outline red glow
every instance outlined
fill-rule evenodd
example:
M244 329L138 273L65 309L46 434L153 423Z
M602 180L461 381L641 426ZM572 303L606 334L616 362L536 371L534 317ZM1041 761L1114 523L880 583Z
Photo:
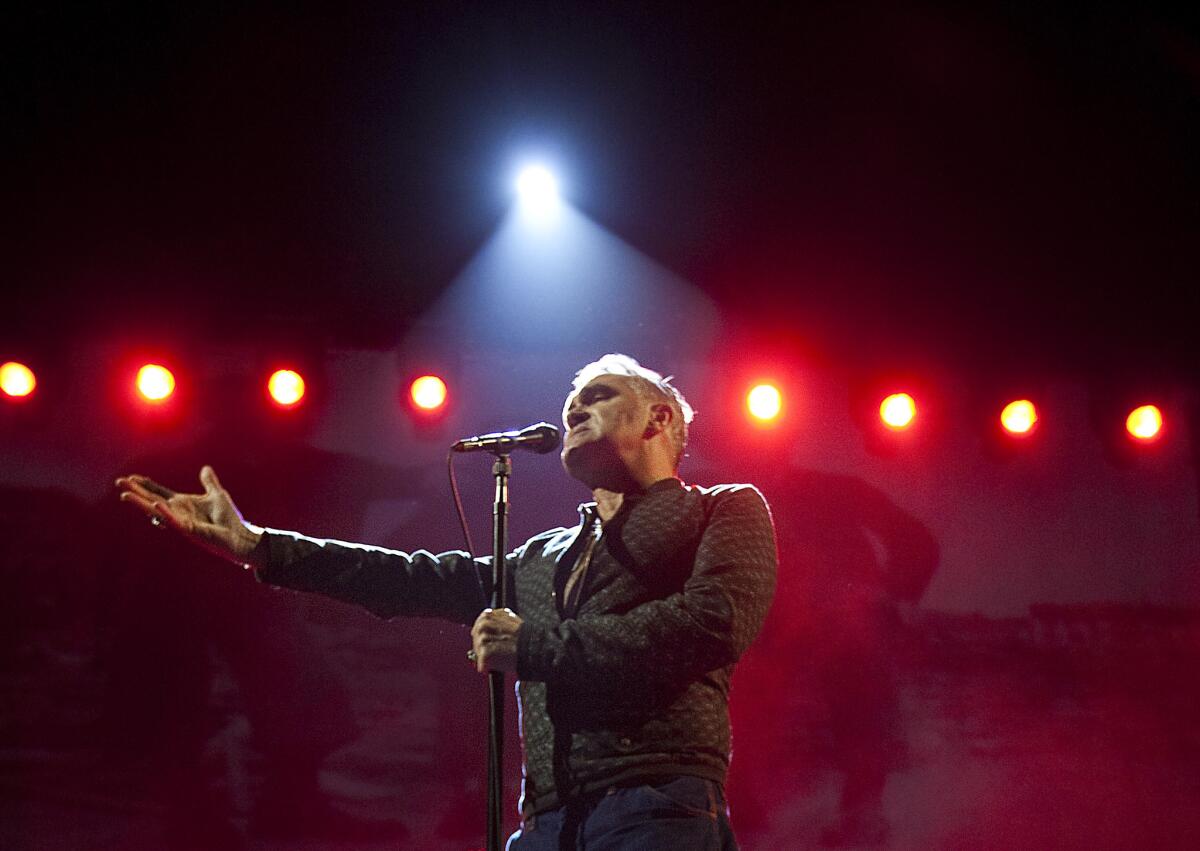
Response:
M170 370L160 364L146 364L139 369L136 379L136 387L138 392L145 401L154 404L160 404L164 402L174 393L176 382L174 377Z
M782 393L777 386L767 383L762 383L756 385L749 390L746 397L746 406L749 413L754 419L762 423L769 423L777 420L782 411Z
M434 412L443 407L446 402L448 393L446 384L442 379L434 375L425 375L414 380L410 387L410 397L413 403L418 409L429 412Z
M36 387L36 378L32 370L23 363L9 361L0 366L0 390L8 397L13 400L26 398L31 395Z
M298 405L305 395L306 385L304 379L298 372L288 369L280 369L271 374L267 384L268 393L277 405L284 408L292 408Z
M1163 418L1161 410L1155 405L1149 404L1137 407L1129 413L1126 422L1126 430L1132 438L1141 442L1151 442L1160 436L1163 425Z
M917 411L915 401L911 395L902 392L887 396L880 405L880 418L888 428L895 430L902 430L908 428L915 419Z

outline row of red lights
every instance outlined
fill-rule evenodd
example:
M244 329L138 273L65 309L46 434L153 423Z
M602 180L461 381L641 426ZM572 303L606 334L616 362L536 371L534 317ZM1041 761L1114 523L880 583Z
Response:
M139 368L133 381L134 387L142 400L151 405L163 404L171 398L176 388L176 378L169 368L157 363L146 363ZM277 369L266 378L265 387L269 396L281 409L298 408L306 395L306 381L300 373L291 369ZM7 362L0 366L0 390L8 400L17 401L29 398L36 391L37 381L35 374L27 365L16 362ZM445 382L437 376L425 375L414 380L410 386L410 398L414 406L422 410L433 412L442 408L446 403L448 391Z
M138 394L149 404L163 404L174 394L176 382L173 373L161 364L147 363L138 370L134 383ZM292 369L279 369L270 374L265 384L268 395L280 407L286 409L298 407L305 396L306 384L301 374ZM781 418L783 408L783 393L776 385L756 384L746 394L746 408L752 418L767 425ZM901 432L911 427L917 419L918 407L914 396L904 391L885 396L879 407L880 421L889 429ZM1038 422L1038 412L1033 402L1027 399L1016 399L1006 404L998 414L999 423L1006 433L1018 437L1032 434ZM435 413L446 404L448 393L445 381L434 375L424 375L411 381L408 397L417 409ZM36 376L28 366L14 361L0 365L0 391L11 400L20 400L33 394L37 385ZM1163 422L1162 412L1156 405L1147 404L1131 409L1126 419L1126 431L1136 440L1153 441L1161 433Z
M906 392L896 392L883 398L879 406L879 416L883 425L892 431L905 431L914 425L918 414L918 405L913 396ZM746 394L746 408L751 417L764 424L773 423L780 418L783 408L783 393L774 384L757 384ZM998 413L999 424L1006 433L1014 437L1029 436L1035 429L1039 419L1036 405L1028 399L1016 399L1007 403ZM1132 408L1128 413L1125 424L1127 433L1136 440L1149 442L1159 437L1163 426L1163 414L1155 404L1144 404Z

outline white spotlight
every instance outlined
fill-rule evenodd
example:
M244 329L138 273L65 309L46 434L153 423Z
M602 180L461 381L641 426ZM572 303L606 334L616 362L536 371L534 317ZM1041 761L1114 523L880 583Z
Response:
M549 212L557 206L559 200L557 179L549 169L541 165L528 165L519 172L516 183L516 187L522 206L534 212Z

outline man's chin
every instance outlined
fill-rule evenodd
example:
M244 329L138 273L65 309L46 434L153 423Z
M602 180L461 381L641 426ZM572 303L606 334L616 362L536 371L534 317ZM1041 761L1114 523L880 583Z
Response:
M604 478L603 473L607 466L604 462L601 453L597 451L598 447L592 443L585 443L563 448L560 456L564 470L573 478L584 484L589 488L599 487L599 481Z
M580 446L564 447L560 455L562 465L567 474L591 487L587 474L589 466L586 462L585 453L580 452Z

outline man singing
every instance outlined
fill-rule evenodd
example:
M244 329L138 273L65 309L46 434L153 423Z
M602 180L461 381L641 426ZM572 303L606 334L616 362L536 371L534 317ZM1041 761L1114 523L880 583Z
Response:
M513 671L518 678L525 769L521 801L522 827L508 842L509 851L652 849L735 849L723 791L730 755L728 697L733 667L763 624L774 590L777 555L771 516L761 495L752 485L688 486L676 476L693 410L669 380L624 355L608 355L578 371L564 408L563 467L592 490L595 501L581 506L578 526L540 533L507 556L512 609L484 609L491 582L490 558L473 561L464 553L401 552L261 528L245 522L209 466L200 471L204 494L179 494L139 474L117 479L121 499L222 557L252 567L260 581L276 586L319 593L363 606L379 616L436 616L472 625L472 653L479 671Z

